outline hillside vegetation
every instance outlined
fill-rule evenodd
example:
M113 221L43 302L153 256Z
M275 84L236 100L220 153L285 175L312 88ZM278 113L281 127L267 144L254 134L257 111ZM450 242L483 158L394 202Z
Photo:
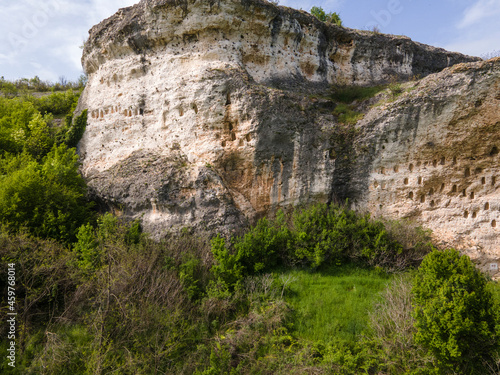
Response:
M99 212L87 198L86 184L78 172L78 157L74 151L86 125L86 112L74 120L72 114L80 92L71 90L37 98L29 94L0 97L0 254L3 265L15 263L16 277L15 285L17 320L15 369L2 360L0 370L4 374L332 374L493 374L498 372L498 346L499 308L495 301L500 289L476 269L469 258L451 249L442 251L433 248L429 232L405 222L386 222L356 213L343 206L318 204L264 218L235 238L194 233L187 228L156 243L143 233L139 222L122 222L110 213ZM6 266L0 274L2 317L9 310ZM2 338L0 348L5 354L9 344ZM7 337L7 325L2 325L0 337ZM65 118L61 125L53 120L56 116Z

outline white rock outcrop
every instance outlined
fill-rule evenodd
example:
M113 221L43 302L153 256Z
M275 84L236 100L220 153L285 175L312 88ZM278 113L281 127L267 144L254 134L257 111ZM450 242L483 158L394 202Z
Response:
M460 65L440 71L457 63L479 60L413 42L407 38L358 31L322 23L305 12L276 6L262 0L144 0L132 7L125 8L92 29L84 50L83 65L90 78L77 110L88 109L88 126L79 147L83 173L95 197L107 206L129 218L142 218L145 229L159 237L172 228L189 226L204 230L236 230L247 221L288 206L315 201L348 200L357 208L394 218L411 217L431 228L445 243L492 252L500 250L496 234L499 208L496 198L498 154L498 61ZM414 83L415 89L397 100L370 110L352 133L333 112L337 104L327 95L338 85L373 85L395 80L426 77Z

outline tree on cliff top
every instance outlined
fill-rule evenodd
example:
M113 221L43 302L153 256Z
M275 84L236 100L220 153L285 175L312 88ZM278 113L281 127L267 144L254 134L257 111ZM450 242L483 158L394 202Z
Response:
M322 9L324 8L320 7L313 6L310 11L310 13L321 21L324 22L332 23L338 26L342 26L342 21L338 13L334 12L327 13Z

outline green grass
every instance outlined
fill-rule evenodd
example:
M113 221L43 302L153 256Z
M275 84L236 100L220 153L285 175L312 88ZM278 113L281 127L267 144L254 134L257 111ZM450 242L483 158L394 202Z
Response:
M296 279L291 285L286 300L293 307L295 315L294 330L296 335L300 338L313 341L321 340L325 343L336 341L352 342L358 339L368 326L368 314L379 297L379 292L383 291L392 277L375 270L357 268L353 266L346 266L342 267L332 267L322 272L292 271L288 273Z
M354 125L360 120L364 117L364 114L356 111L352 109L352 106L342 103L338 104L333 112L334 115L338 116L338 121L343 124L348 125Z
M384 85L379 85L375 86L366 87L362 86L346 86L336 87L332 95L332 99L338 102L349 104L356 100L361 101L372 98L378 93L384 90L388 86Z

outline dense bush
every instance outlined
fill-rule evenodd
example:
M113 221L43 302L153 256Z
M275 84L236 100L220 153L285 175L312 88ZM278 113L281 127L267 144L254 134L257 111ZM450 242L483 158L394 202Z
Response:
M425 247L413 248L404 247L387 232L383 223L372 219L367 215L360 215L349 209L334 205L317 204L307 209L295 211L289 221L280 210L274 220L262 219L242 237L234 238L229 247L223 238L219 237L212 240L212 252L216 261L212 271L219 285L230 290L239 285L246 276L274 269L278 266L288 265L299 265L314 269L322 266L337 265L350 261L355 261L372 266L384 267L388 270L401 270L415 265L429 249Z
M26 230L32 234L42 238L52 238L65 242L75 241L78 228L83 224L92 220L92 215L85 197L86 189L84 182L78 171L78 158L73 149L67 149L67 144L76 145L83 133L86 123L86 110L77 118L73 126L58 128L54 126L53 115L68 113L73 109L79 96L71 91L46 96L38 99L30 96L10 99L0 97L0 222L12 231Z
M0 97L0 152L15 154L25 151L38 159L46 155L54 143L65 143L71 147L75 147L83 134L86 125L87 115L85 110L78 116L72 125L72 112L76 106L79 95L70 90L69 91L38 98L32 96L10 99ZM58 116L66 114L69 121L62 127L58 128L54 127L54 116Z
M212 267L212 272L220 286L232 289L243 281L244 277L267 270L271 269L277 266L279 262L289 257L284 253L288 250L292 236L286 225L285 218L282 212L279 212L275 220L271 221L265 218L260 220L255 227L250 229L244 236L234 239L233 249L228 248L224 239L219 236L212 240L212 252L217 263Z
M425 258L415 277L413 288L415 307L414 315L416 328L415 341L422 344L435 357L435 365L444 373L477 374L483 374L487 372L486 364L492 362L493 355L499 344L492 296L486 287L487 282L485 276L475 267L467 256L462 256L454 249L444 251L434 251Z
M25 228L31 233L42 238L54 238L65 242L74 240L78 227L89 220L92 216L85 198L86 188L83 179L78 172L78 158L73 149L68 149L64 146L54 146L50 152L39 162L26 153L15 156L7 156L0 160L0 221L10 229L16 231Z
M362 216L348 209L336 206L316 205L307 210L297 212L294 216L293 224L295 235L295 257L300 260L304 259L313 267L317 267L323 264L336 264L351 259L358 259L364 262L377 264L377 260L382 254L390 253L395 256L402 251L397 243L390 240L383 224L378 221L371 220L369 216Z
M40 115L32 103L23 101L18 99L8 99L0 97L0 152L18 153L23 150L26 137L30 133L29 125L33 118Z

